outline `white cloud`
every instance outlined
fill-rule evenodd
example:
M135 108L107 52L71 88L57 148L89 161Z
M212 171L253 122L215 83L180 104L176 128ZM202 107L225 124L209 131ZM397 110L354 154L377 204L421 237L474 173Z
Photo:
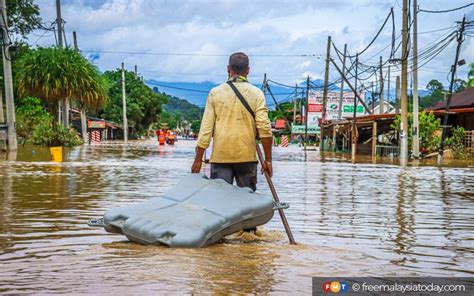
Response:
M351 53L364 48L372 38L393 5L396 18L397 36L400 32L401 0L369 1L328 0L312 1L269 0L259 1L235 0L220 1L206 0L159 0L155 1L137 0L117 0L95 1L90 0L70 1L63 0L63 18L66 22L66 31L71 44L71 31L77 31L79 47L84 50L134 52L149 53L153 52L168 53L229 54L235 51L245 51L251 54L325 54L328 34L332 36L333 40L341 50L346 42ZM225 78L227 57L214 56L181 56L101 53L100 58L94 61L102 71L117 68L123 60L130 70L136 64L145 77L169 81L221 81ZM278 81L293 84L309 73L316 78L321 78L324 70L324 60L311 57L271 57L255 56L251 58L252 79L260 81L264 72ZM446 77L454 56L453 45L420 71L420 84L424 84L434 77L447 84ZM462 17L466 10L445 14L419 14L419 33L449 27ZM377 63L380 50L391 43L391 22L373 46L360 59L368 63ZM444 9L464 5L465 0L441 1L418 0L420 7L427 9ZM54 0L40 0L39 4L44 21L53 21L55 17ZM420 51L447 31L420 34L419 45ZM463 56L468 62L474 61L473 38L465 40ZM54 43L54 37L40 39L39 44L45 45ZM460 78L464 75L467 67L460 70ZM332 69L331 77L338 77L337 73ZM385 50L380 53L386 57L389 51Z

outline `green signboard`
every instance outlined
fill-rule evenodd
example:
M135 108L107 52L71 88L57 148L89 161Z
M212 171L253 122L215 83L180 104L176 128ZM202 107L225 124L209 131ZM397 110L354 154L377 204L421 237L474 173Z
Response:
M305 126L303 125L293 125L292 128L292 134L305 134ZM308 126L307 130L307 134L320 134L320 127L318 126Z
M344 105L343 108L343 112L346 112L353 113L354 109L354 106L352 105ZM364 113L364 107L360 105L358 105L356 111L357 109L356 113Z

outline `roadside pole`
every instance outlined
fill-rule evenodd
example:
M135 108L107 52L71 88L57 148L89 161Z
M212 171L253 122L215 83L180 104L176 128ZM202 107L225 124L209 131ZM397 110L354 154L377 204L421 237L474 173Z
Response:
M2 15L2 32L3 38L2 43L3 51L2 49L3 63L4 77L6 106L7 116L7 122L8 128L7 133L8 147L8 151L17 151L16 123L13 90L13 86L11 64L11 58L9 50L10 40L9 40L7 19L6 4L6 0L0 0L0 7Z
M347 44L344 44L344 52L342 69L341 80L340 93L340 97L338 109L338 119L341 120L342 118L343 101L344 87L344 80L346 65L347 46Z
M379 97L380 95L379 106L379 110L380 114L384 114L384 86L383 73L382 60L382 56L380 56L380 66L379 64L380 72L380 87L379 92L380 90Z
M331 36L328 36L327 45L326 59L325 70L324 82L323 99L322 116L321 120L320 135L320 151L324 151L324 124L326 120L327 114L327 100L328 94L329 72L330 55L331 43Z
M84 143L87 143L87 119L85 107L80 103L81 104L80 108L81 126L82 134L82 138ZM74 49L77 51L79 51L78 47L77 36L76 31L73 31L73 39Z
M304 150L306 150L307 146L307 137L308 119L308 109L309 91L309 75L307 76L306 87L306 99L305 116L305 129L304 146Z
M352 145L351 150L352 160L355 160L356 156L357 136L356 113L357 107L357 100L358 94L357 90L358 70L358 53L356 53L355 72L354 94L354 96L353 115L352 130Z
M419 158L419 150L420 152L419 143L419 109L418 86L418 75L417 38L417 0L413 0L413 43L412 47L413 63L413 74L412 72L413 86L412 88L413 92L413 116L412 145L413 155L415 159Z
M466 22L466 16L464 16L461 25L460 29L457 36L457 45L455 59L451 69L451 78L449 91L446 105L445 112L442 125L443 131L442 129L442 134L438 157L438 163L441 164L443 163L444 146L447 134L448 125L449 107L450 109L451 100L453 92L454 81L458 63L461 47L463 40L464 31Z
M63 48L63 33L64 35L63 27L63 23L61 13L61 2L60 0L56 0L56 9L57 19L56 17L58 36L58 46L59 48ZM69 98L66 97L62 99L62 103L60 104L62 109L62 122L65 127L69 127Z
M123 127L124 137L124 141L128 141L128 129L127 114L126 99L125 80L125 72L124 63L121 64L122 68L122 77L121 81L122 87L122 93L123 113Z
M401 132L400 137L401 141L400 154L400 165L406 165L408 158L408 132L407 103L407 96L408 82L407 78L408 74L407 54L408 50L407 46L408 28L408 0L403 0L402 27L402 70L401 77L402 75L401 88Z
M296 111L297 106L298 90L298 84L295 84L295 95L293 111L293 125L295 125Z

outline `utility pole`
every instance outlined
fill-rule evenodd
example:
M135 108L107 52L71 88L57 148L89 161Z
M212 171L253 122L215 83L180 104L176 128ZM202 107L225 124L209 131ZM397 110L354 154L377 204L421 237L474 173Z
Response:
M346 62L347 48L347 44L344 44L344 51L343 62L341 80L340 93L340 97L338 113L338 118L339 120L342 119L343 100L344 90L344 78L346 66L345 67Z
M399 114L400 112L400 92L401 94L400 87L400 76L396 76L396 93L395 102L396 114Z
M61 2L60 0L56 0L56 10L57 16L56 23L57 21L58 41L58 46L59 48L63 48L63 23L61 15ZM62 121L64 126L67 127L69 126L69 99L66 97L62 99L62 117L63 121Z
M82 101L81 103L80 110L81 124L82 138L84 143L87 143L87 119L85 107L84 107ZM73 39L74 49L77 51L79 51L76 31L73 31Z
M447 134L449 110L451 102L453 91L454 82L459 58L461 47L463 40L464 33L466 21L466 16L464 16L461 23L461 26L458 32L457 39L457 46L456 51L455 60L451 68L451 78L449 92L443 120L442 128L443 128L440 146L439 148L438 163L442 164L443 158L445 141Z
M357 99L358 95L357 90L358 70L358 53L356 53L355 72L354 94L354 96L353 115L352 130L352 145L351 149L352 159L355 160L356 154L357 134L356 116L357 104Z
M321 122L320 133L320 151L324 151L324 124L326 120L327 114L327 99L328 95L329 73L330 54L331 44L331 36L328 36L327 47L326 57L325 72L324 82L323 99L323 105Z
M304 145L304 149L306 150L307 142L307 136L308 118L308 110L309 92L309 75L307 76L306 87L306 99L305 116L305 134L304 141L305 141Z
M379 108L380 114L384 114L384 86L382 62L382 56L380 56L380 67L379 65L380 71L380 94L379 92L380 97L379 104Z
M296 111L297 106L298 90L298 84L295 84L295 96L293 112L293 125L295 125Z
M134 68L134 72L136 77L138 77L138 72L137 65L135 65Z
M388 65L387 82L387 100L390 105L391 101L390 86L391 83L390 78L391 80L390 73L390 64Z
M123 61L121 65L122 67L122 77L121 81L122 85L122 93L123 113L123 125L124 137L124 141L128 141L128 127L127 114L126 99L125 80L125 70Z
M419 109L418 86L418 75L417 38L417 0L413 0L413 43L412 47L413 63L413 70L412 74L413 84L412 88L413 94L413 116L412 145L413 155L415 159L419 158Z
M62 48L63 46L63 29L62 25L61 8L61 2L60 0L56 0L56 10L57 16L56 20L57 24L58 40L58 47Z
M0 123L4 123L5 121L3 106L3 95L1 90L0 93Z
M75 30L74 32L73 30L73 41L74 49L78 51L77 35Z
M8 132L7 130L8 150L10 151L17 151L16 123L14 102L13 91L13 86L11 66L11 56L9 51L10 41L8 31L6 4L6 0L0 0L0 7L2 15L2 37L3 35L2 46L3 66L4 74L5 94L7 114L7 122ZM3 108L2 111L3 114Z
M408 74L408 67L407 63L408 57L407 53L408 49L407 41L408 33L408 0L403 0L402 27L402 70L401 77L402 75L401 88L401 129L400 140L401 138L400 157L401 165L406 165L408 157L408 127L407 108L408 104L407 97L408 82L407 78Z

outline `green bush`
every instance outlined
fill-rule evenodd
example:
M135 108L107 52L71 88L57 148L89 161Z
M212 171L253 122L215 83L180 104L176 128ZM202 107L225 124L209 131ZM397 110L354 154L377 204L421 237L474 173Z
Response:
M451 130L451 132L452 136L447 138L445 143L447 147L452 149L454 154L455 159L456 158L465 158L467 155L466 150L463 143L463 140L465 136L465 129L462 127L456 127Z
M67 128L62 125L58 125L56 128L56 132L53 128L52 120L50 119L36 126L36 128L34 129L31 142L37 145L50 146L48 147L56 146L73 147L82 144L82 141L75 130L71 128Z
M71 147L79 145L82 143L75 130L71 128L66 128L62 125L58 125L55 130L53 123L53 118L45 109L40 99L33 97L24 97L20 102L16 109L17 121L17 131L20 141L24 143L29 143L46 146L60 146Z

